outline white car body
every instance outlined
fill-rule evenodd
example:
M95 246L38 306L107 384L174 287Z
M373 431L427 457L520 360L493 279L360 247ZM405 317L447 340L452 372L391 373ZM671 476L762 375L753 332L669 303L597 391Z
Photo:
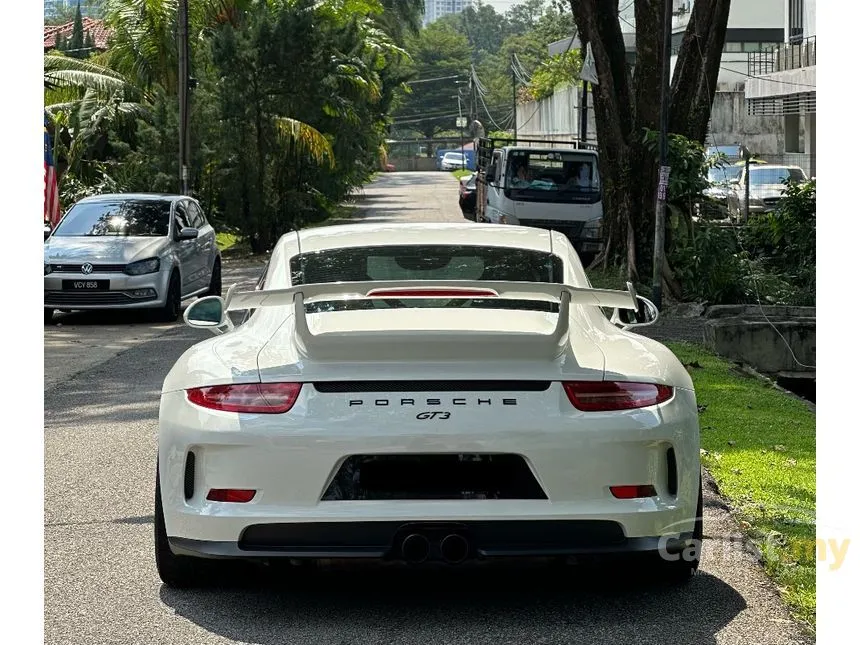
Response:
M418 561L449 556L448 561L500 555L573 555L582 553L657 552L669 537L679 538L673 553L695 539L701 494L698 415L691 377L671 351L657 342L612 324L597 305L634 309L630 292L592 289L572 244L559 232L521 227L466 224L394 224L334 226L289 233L277 243L259 291L227 294L227 310L254 309L245 323L195 345L184 353L164 380L159 417L156 547L163 581L181 586L192 576L182 572L206 558L298 558L369 557ZM344 294L360 299L372 288L455 288L459 281L291 284L290 258L340 248L368 248L391 245L421 247L436 245L480 246L544 252L559 257L565 283L481 282L502 296L556 303L560 312L461 308L411 308L305 313L305 305ZM421 455L430 464L441 455L509 455L531 494L458 496L358 499L339 469L356 455ZM189 401L189 391L214 385L301 382L299 396L286 414L258 414L210 409ZM592 413L575 408L561 382L618 381L670 386L670 398L654 406ZM212 489L255 490L248 502L209 501ZM619 500L609 486L653 486L653 494ZM443 542L451 533L464 538L448 550ZM370 466L359 458L353 464L363 474ZM403 544L416 533L419 542ZM465 289L479 283L462 281Z
M448 171L467 168L467 160L464 153L448 152L442 157L441 164L441 170Z

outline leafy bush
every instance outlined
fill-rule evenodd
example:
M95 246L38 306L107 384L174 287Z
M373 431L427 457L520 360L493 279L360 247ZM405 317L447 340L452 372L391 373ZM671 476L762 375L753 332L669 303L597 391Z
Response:
M815 183L786 185L784 198L774 212L755 217L743 228L726 227L711 223L693 221L694 204L703 203L703 191L708 187L707 170L725 163L725 156L706 157L703 146L682 136L670 134L668 153L670 168L666 230L667 257L686 298L717 304L741 303L786 304L815 304ZM645 147L657 157L659 133L647 129L644 134Z
M760 267L761 273L776 276L789 288L789 293L783 293L779 299L781 303L804 305L815 304L816 225L816 185L814 181L803 184L786 182L784 197L773 212L753 217L744 231L743 242L753 263Z
M744 265L742 253L737 238L732 230L710 224L703 224L694 228L690 237L677 242L668 252L669 260L684 291L685 298L719 304L743 302L747 298L744 283Z
M528 99L535 101L551 96L557 86L563 83L572 83L579 76L582 64L582 59L579 50L570 50L564 53L553 56L539 65L532 75L530 84L527 90Z

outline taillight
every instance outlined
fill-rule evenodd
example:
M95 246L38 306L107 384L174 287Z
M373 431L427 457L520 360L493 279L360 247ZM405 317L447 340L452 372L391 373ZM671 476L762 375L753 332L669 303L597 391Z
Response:
M674 389L670 386L644 383L610 381L576 381L572 382L564 382L563 386L572 405L581 411L608 411L634 409L655 405L669 400L672 396Z
M276 414L284 413L290 410L297 399L302 387L302 383L254 383L252 384L232 384L190 389L186 393L190 402L205 408L229 412Z

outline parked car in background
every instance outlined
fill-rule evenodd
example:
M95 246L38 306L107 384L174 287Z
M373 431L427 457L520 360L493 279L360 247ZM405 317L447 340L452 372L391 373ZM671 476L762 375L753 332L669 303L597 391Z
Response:
M442 157L441 164L441 169L444 171L448 171L467 168L467 159L463 153L455 152L448 152Z
M90 197L79 201L69 210L44 242L44 315L46 324L51 322L55 310L112 309L152 309L164 322L178 319L182 300L201 295L221 295L221 260L213 229L196 200L182 195L140 194L108 194Z
M696 205L695 214L699 219L710 219L723 220L728 218L729 214L728 204L729 194L734 190L734 184L738 179L745 165L745 161L737 161L732 163L725 163L708 169L706 177L708 185L703 191L704 200ZM768 162L760 159L751 159L750 164L764 164Z
M769 212L775 209L784 195L786 181L801 183L807 183L809 179L805 171L799 166L768 164L761 164L749 167L749 214L754 215ZM744 215L746 171L743 166L737 178L731 181L731 190L727 197L727 206L730 216L736 220L742 219Z
M459 180L459 206L465 218L475 222L477 187L476 183L477 177L476 173L471 175L464 177Z

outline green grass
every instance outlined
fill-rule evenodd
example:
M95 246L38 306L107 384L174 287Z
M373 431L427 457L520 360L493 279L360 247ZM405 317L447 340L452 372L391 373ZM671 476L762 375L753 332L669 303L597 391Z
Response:
M241 241L240 237L232 233L220 232L216 234L216 242L219 248L222 252L235 246Z
M450 171L452 175L459 180L461 178L473 174L473 171L466 169L457 169L459 170Z
M762 552L767 573L774 579L785 601L796 617L814 629L816 608L815 445L815 416L805 403L786 394L760 379L741 373L730 363L693 344L666 343L687 367L694 381L700 413L702 461L733 508L742 528Z

